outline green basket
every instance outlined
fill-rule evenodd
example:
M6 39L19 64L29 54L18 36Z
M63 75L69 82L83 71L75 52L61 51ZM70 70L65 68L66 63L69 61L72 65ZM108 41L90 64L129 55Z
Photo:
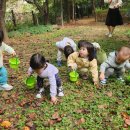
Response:
M73 71L69 73L69 75L70 81L75 82L78 80L79 76L79 74L75 71Z
M18 69L20 62L20 61L17 57L15 58L10 58L9 60L9 64L10 68L14 69Z
M35 86L36 82L36 78L33 76L31 76L27 78L26 77L25 81L24 81L27 86L28 89L33 89Z

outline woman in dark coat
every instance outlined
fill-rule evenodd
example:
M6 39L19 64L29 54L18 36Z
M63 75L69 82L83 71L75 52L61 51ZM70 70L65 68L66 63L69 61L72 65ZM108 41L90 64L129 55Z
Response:
M106 23L105 24L107 25L108 29L109 32L106 34L108 37L112 37L112 35L116 26L121 25L123 25L123 22L122 17L120 13L119 7L122 6L122 0L104 0L105 3L109 3L109 8L108 13L106 19Z

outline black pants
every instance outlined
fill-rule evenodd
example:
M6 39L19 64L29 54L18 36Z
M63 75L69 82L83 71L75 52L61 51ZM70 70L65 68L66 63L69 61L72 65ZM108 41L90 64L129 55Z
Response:
M37 88L38 90L43 87L43 84L44 78L42 78L38 76L37 77ZM55 76L57 88L59 88L61 85L61 80L59 76L58 75L57 73Z

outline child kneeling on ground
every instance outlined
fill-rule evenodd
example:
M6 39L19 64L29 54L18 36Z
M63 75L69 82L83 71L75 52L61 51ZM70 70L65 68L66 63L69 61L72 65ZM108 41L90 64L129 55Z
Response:
M130 57L130 48L126 47L122 47L117 51L111 52L108 57L106 61L105 62L101 64L100 69L100 78L101 82L99 82L103 85L105 85L107 83L107 79L111 76L115 74L118 80L121 80L119 81L124 82L124 80L122 76L126 69L130 69L130 65L129 61Z
M30 60L30 67L28 71L28 75L30 76L33 72L36 72L38 76L37 77L37 86L39 90L39 92L36 96L37 98L41 98L42 94L42 93L44 90L43 86L43 82L44 78L48 78L49 79L50 87L50 92L51 100L54 104L55 103L57 102L57 98L56 97L58 91L58 96L64 96L63 90L60 77L58 75L58 69L53 65L47 62L46 63L45 57L38 53L33 55L32 56Z
M14 87L12 86L8 84L7 85L8 76L6 68L3 66L3 52L5 51L13 55L14 57L16 54L14 50L14 49L7 45L3 42L4 36L4 34L2 30L0 30L0 90L7 90L7 91L12 89Z
M62 41L56 42L56 46L58 47L57 60L57 64L60 68L61 65L62 55L63 52L65 55L66 59L67 59L69 55L75 51L76 51L76 46L75 42L71 39L67 37L64 37L64 39Z
M97 65L97 61L95 57L95 49L93 45L93 44L90 43L85 40L80 40L78 44L79 52L75 52L71 54L68 58L67 65L68 63L68 67L69 67L73 70L74 70L78 69L80 73L81 78L86 79L88 78L87 74L89 70L91 73L93 78L94 86L95 84L98 88L99 86L98 72Z

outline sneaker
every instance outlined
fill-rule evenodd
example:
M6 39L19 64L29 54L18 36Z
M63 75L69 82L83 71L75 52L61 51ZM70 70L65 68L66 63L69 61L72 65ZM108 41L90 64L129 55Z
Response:
M62 86L58 88L58 96L60 97L64 96L63 89L63 87Z
M102 85L106 85L107 81L106 77L105 79L100 81L101 86Z
M112 34L109 34L108 37L111 38L112 36Z
M36 96L36 98L42 98L42 93L44 92L44 88L41 88L39 92Z
M9 90L13 89L13 86L12 86L8 84L5 84L0 86L0 90L5 90L9 91Z
M118 81L124 82L125 80L121 77L117 78Z

